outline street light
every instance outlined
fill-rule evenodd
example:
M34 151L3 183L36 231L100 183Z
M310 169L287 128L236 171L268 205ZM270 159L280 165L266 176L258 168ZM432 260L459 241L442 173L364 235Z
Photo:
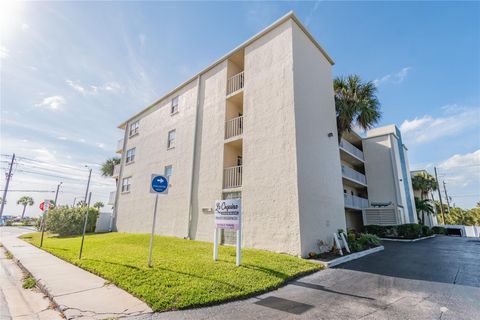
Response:
M87 202L87 197L89 189L90 181L91 180L92 168L91 168L87 165L84 166L89 169L89 174L87 184L84 200L84 204L88 203Z
M60 186L64 183L62 182L60 182L57 186L55 197L54 204L55 207L57 207L57 202L59 190Z

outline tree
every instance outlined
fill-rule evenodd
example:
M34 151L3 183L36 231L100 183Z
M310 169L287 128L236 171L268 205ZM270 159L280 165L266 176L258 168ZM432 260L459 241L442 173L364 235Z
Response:
M417 214L418 219L420 222L420 224L424 224L425 220L425 214L429 215L435 213L434 209L432 205L428 199L420 199L417 197L415 197L415 203Z
M102 176L107 177L112 177L114 172L114 166L120 164L120 158L116 157L111 157L113 158L108 159L102 164L101 169Z
M427 172L421 171L423 172L416 173L412 178L412 186L414 190L420 191L420 195L422 200L428 198L428 194L432 191L436 191L437 189L438 184L436 179L431 175Z
M81 200L77 202L76 205L78 207L82 207L86 206L86 202L83 200Z
M23 196L17 201L17 205L23 205L23 209L21 219L25 218L24 217L25 212L27 204L28 206L32 206L34 203L34 201L32 197L28 196Z
M376 95L377 89L373 82L363 82L358 75L350 75L347 77L336 77L333 84L334 90L337 127L338 131L338 140L340 141L343 134L352 130L352 126L357 126L364 130L368 130L379 121L381 115L380 108L380 104Z
M99 210L104 207L104 206L103 202L99 201L97 202L92 206L95 208Z

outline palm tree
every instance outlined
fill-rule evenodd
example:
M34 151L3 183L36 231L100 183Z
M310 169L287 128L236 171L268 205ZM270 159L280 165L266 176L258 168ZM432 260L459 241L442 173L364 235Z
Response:
M425 220L425 213L428 215L435 213L432 205L428 199L420 199L417 197L415 197L415 203L417 214L417 216L421 224L424 224ZM420 214L421 212L422 216L420 218Z
M357 126L364 130L368 130L379 121L381 115L380 108L380 104L376 96L377 89L373 82L363 82L358 75L349 75L347 78L339 77L335 78L333 84L334 88L336 116L339 143L343 134L352 130L352 126Z
M104 207L104 206L103 202L99 201L97 202L92 206L95 208L99 210Z
M28 206L32 206L34 203L34 201L32 197L28 196L23 196L17 201L17 205L23 205L23 209L21 219L25 218L24 217L25 212L27 204Z
M114 166L120 164L120 158L116 157L111 157L113 158L108 159L102 164L101 169L102 176L106 177L110 177L113 176Z
M416 174L412 177L412 186L414 190L420 191L420 195L422 200L427 198L430 191L436 191L438 185L436 179L431 175L427 172L422 171Z

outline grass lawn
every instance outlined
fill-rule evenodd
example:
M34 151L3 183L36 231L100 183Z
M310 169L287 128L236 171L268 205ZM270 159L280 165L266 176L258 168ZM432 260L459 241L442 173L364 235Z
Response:
M78 259L81 237L59 237L49 236L44 238L43 249L63 259L81 267L110 281L146 302L154 311L162 311L180 309L209 304L245 297L273 289L281 285L287 280L322 268L321 266L295 257L261 250L242 249L242 266L235 267L235 247L219 246L219 261L213 262L213 243L187 240L171 237L156 236L154 242L154 251L152 256L153 268L148 268L147 263L149 243L149 234L104 233L86 235L82 259ZM21 237L38 247L41 233L33 233Z

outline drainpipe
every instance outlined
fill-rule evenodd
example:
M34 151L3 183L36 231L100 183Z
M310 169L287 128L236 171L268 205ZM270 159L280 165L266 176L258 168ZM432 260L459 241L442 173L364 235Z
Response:
M123 174L124 162L126 154L126 147L129 128L129 122L126 122L125 127L124 134L123 145L120 164L120 168L119 172L118 181L116 185L116 192L113 211L112 218L111 216L109 229L110 233L113 229L115 219L116 220L118 209L118 202L121 189L121 186Z
M191 225L193 213L193 198L194 178L194 174L196 159L197 134L198 124L198 111L200 107L201 81L201 75L198 75L197 80L197 99L195 113L195 119L194 132L192 157L191 174L190 188L189 207L188 219L187 226L186 239L191 239Z

